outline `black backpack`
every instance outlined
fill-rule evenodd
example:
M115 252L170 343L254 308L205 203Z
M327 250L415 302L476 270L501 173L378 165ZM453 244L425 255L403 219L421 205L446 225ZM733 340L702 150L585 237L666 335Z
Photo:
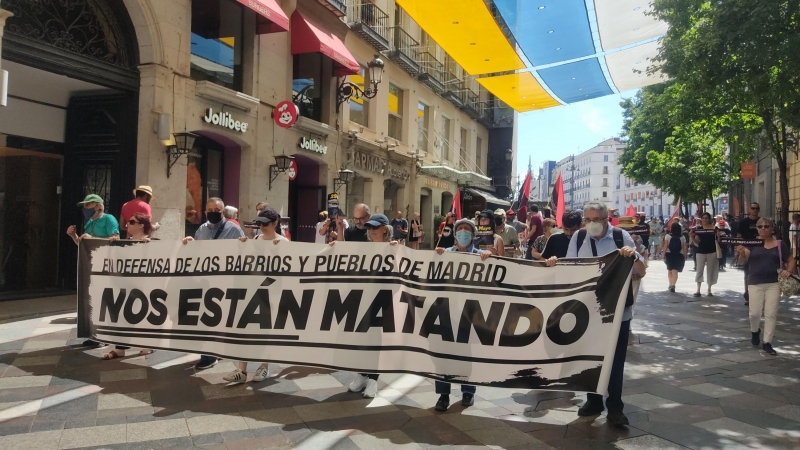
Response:
M674 254L678 254L682 253L683 245L681 241L681 237L672 236L669 242L668 247L669 252Z
M624 242L622 230L613 226L612 231L613 239L617 248L620 249L624 247ZM577 244L577 253L579 252L587 236L587 232L584 228L578 231ZM627 293L625 306L629 307L634 304L633 287L632 282ZM595 241L590 240L593 256L598 256Z

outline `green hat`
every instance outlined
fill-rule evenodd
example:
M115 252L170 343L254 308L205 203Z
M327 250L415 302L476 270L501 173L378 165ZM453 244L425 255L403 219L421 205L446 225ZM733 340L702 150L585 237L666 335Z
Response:
M85 197L83 201L78 203L77 205L79 206L83 206L87 203L99 203L103 204L104 202L103 198L98 195L94 194L90 194Z

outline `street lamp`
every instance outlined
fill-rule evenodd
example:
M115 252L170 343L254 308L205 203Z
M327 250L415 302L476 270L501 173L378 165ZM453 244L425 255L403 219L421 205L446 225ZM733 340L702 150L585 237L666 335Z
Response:
M167 146L166 150L168 158L167 165L168 163L167 173L169 178L171 174L171 168L175 165L182 155L187 154L191 150L198 135L188 132L181 132L177 133L174 133L174 145Z
M378 92L378 86L382 80L382 73L386 64L378 57L381 56L376 54L373 60L368 63L369 77L369 81L373 85L365 90L360 86L348 81L343 80L338 89L337 102L337 114L342 104L352 98L360 99L361 97L369 99L374 98Z
M341 186L346 186L352 179L354 175L354 171L347 169L343 169L338 171L338 178L334 179L334 188L337 192Z
M271 190L272 183L277 177L279 173L285 173L291 165L291 163L294 158L290 156L283 155L275 156L276 164L269 166L270 173L269 188Z

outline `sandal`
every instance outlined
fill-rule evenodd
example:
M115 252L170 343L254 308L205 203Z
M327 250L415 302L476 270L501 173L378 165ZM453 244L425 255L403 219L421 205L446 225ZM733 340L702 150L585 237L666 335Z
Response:
M123 350L114 349L104 355L103 354L102 360L111 360L124 357L125 355L125 351ZM121 352L121 354L119 353L117 352Z
M138 354L138 356L143 356L151 354L155 351L151 349L142 349Z

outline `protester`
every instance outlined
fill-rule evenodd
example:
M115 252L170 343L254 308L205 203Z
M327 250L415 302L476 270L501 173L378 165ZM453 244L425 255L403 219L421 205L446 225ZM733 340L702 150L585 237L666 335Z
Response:
M495 233L501 237L504 243L505 249L504 256L512 257L516 257L520 246L518 234L515 227L507 223L506 213L502 208L498 208L494 212Z
M237 219L238 217L238 209L233 206L226 205L223 212L223 215L228 222L241 228L241 226Z
M327 231L327 227L326 227L328 215L327 211L320 211L318 215L319 220L315 227L316 232L315 239L315 243L326 243L328 234ZM325 228L325 231L322 229Z
M524 223L517 220L517 216L515 212L511 208L506 212L507 222L514 227L518 234L523 233L527 230L527 225Z
M715 218L715 227L719 232L719 237L726 237L731 235L731 231L729 226L725 220L723 219L722 215L717 215ZM720 249L717 256L718 256L719 270L721 272L725 272L726 263L727 255L727 246L719 242L718 241L718 245Z
M647 234L638 235L641 240L641 244L644 249L641 253L647 262L649 259L650 234L651 232L650 225L646 221L646 214L643 212L640 213L636 214L636 224L640 227L645 227L648 229Z
M739 222L736 237L750 240L757 239L758 235L757 228L757 223L760 218L760 206L756 201L750 204L747 216ZM749 306L749 293L748 284L749 264L745 263L743 266L745 287L743 296L745 300L744 304Z
M610 219L609 222L612 226L616 226L620 223L619 222L618 210L616 209L611 208L610 210L609 208L609 215Z
M145 214L152 219L152 212L149 204L154 198L153 191L150 186L142 185L133 190L134 199L122 205L119 223L122 230L127 230L127 225L129 220L135 213L140 212ZM158 229L160 225L157 222L152 224L151 230L154 231Z
M552 257L564 258L567 255L570 241L574 233L578 231L582 225L582 218L579 211L571 210L566 210L562 216L562 233L552 234L548 240L542 253L542 258L546 260Z
M150 241L149 235L151 234L153 226L151 222L151 217L145 213L141 212L136 212L128 219L127 226L127 240L146 242ZM125 351L131 347L122 345L116 345L114 349L104 355L102 360L108 360L125 357ZM153 353L153 349L142 349L137 356L143 356Z
M437 240L435 248L449 248L455 245L455 233L454 226L455 218L452 212L448 212L445 217L445 221L440 223L437 235Z
M288 239L277 232L280 225L280 216L272 207L265 207L254 220L259 226L261 233L256 239L271 241L276 245L283 241L288 241ZM247 361L239 361L238 368L223 377L224 381L236 383L242 383L247 381ZM252 380L254 382L260 382L266 380L269 376L269 366L267 362L262 362L256 371ZM248 238L244 236L239 238L241 242L246 242Z
M489 243L485 242L485 237L481 236L476 236L476 244L480 248L482 247L491 251L493 255L501 256L505 256L505 247L504 240L496 232L494 221L494 213L490 210L484 210L479 214L477 226L480 227L491 227L492 236Z
M399 242L393 239L394 229L385 215L377 213L371 216L365 224L368 242L375 242L377 243L386 242L396 246ZM379 375L375 374L359 373L356 377L350 384L348 390L352 392L362 392L363 397L368 398L374 398L377 394L377 382ZM328 244L333 246L335 241Z
M228 223L223 216L225 205L221 198L213 197L208 200L205 213L207 221L200 226L195 233L194 237L188 236L183 238L183 244L186 245L190 242L196 240L237 239L244 237L244 234L241 228ZM199 362L195 365L195 369L202 370L212 367L217 364L219 358L207 355L202 355Z
M798 253L798 231L800 231L800 214L796 213L792 215L792 223L790 227L790 240L792 248L792 253L793 257L797 258L800 256Z
M290 230L290 217L280 217L280 224L278 228L278 232L285 238L290 241L292 240L292 236Z
M651 232L651 241L653 249L652 255L654 260L658 260L659 256L661 253L661 245L664 239L664 231L663 218L660 222L655 216L653 216L649 225Z
M528 228L525 241L529 244L525 256L526 259L533 259L531 252L532 251L533 243L538 237L544 234L543 223L543 219L538 213L538 206L532 204L530 214L529 212Z
M635 252L633 239L626 231L610 225L607 207L603 203L589 202L584 207L584 218L585 230L574 234L570 242L567 258L601 256L618 250L623 257L633 257L638 258L633 267L632 280L642 279L646 272L642 257ZM626 303L618 337L608 385L608 397L604 408L602 395L589 393L586 402L578 411L579 416L591 416L599 414L608 406L607 423L616 426L628 425L629 421L623 412L624 405L622 400L623 374L631 322L633 314L632 305L635 295L629 287L629 299Z
M776 324L781 292L779 282L779 277L786 279L794 272L796 265L795 259L791 257L789 246L784 242L776 240L774 236L775 228L774 220L767 218L760 218L757 222L757 238L763 241L763 246L746 247L741 245L736 248L736 258L749 265L748 278L748 288L750 295L749 313L751 332L751 342L756 348L759 344L761 331L760 326L762 311L765 319L762 349L768 354L773 356L777 355L771 344Z
M341 241L368 242L366 224L370 217L370 210L367 204L361 203L356 205L353 210L353 225L347 226L346 222L342 216L338 216L334 219L336 220L337 236L336 240Z
M686 238L683 235L680 225L677 221L673 221L669 234L664 237L663 242L664 251L663 258L667 266L669 284L668 291L675 292L675 288L678 278L678 274L682 272L685 265L685 261L688 251Z
M534 260L539 260L543 259L543 253L546 245L551 236L552 231L556 225L556 221L551 218L546 218L543 222L544 234L538 237L533 243L533 247L531 251L532 256Z
M697 284L697 291L693 297L701 297L701 286L704 280L704 268L707 272L707 295L712 296L711 287L716 284L718 280L719 266L717 254L717 248L719 233L714 224L710 213L706 212L701 215L700 227L693 228L690 232L690 237L697 247L696 252L697 272L696 270L695 280ZM701 230L712 231L714 233L696 233Z
M402 244L404 244L409 232L409 225L407 220L403 218L403 214L401 211L397 211L395 217L391 222L394 232L393 239L397 241Z
M423 235L423 227L420 220L420 213L415 213L413 218L410 223L411 228L409 237L410 247L417 250L419 249L419 245L421 238Z

